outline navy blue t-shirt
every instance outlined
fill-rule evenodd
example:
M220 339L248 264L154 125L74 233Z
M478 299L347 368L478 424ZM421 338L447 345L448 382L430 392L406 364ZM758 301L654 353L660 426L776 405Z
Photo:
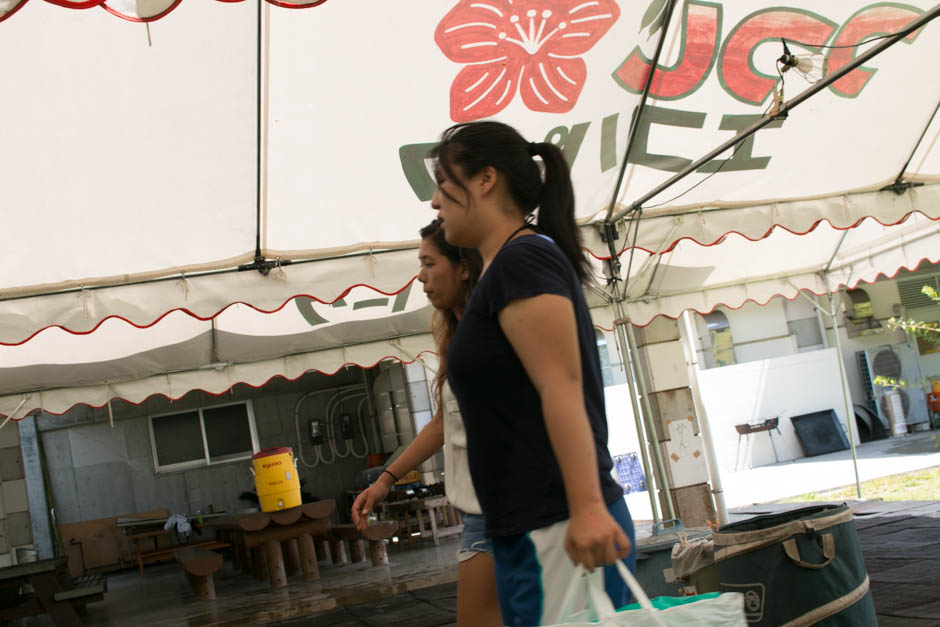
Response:
M540 235L526 235L512 240L501 249L474 290L448 350L448 380L457 399L466 428L470 474L486 520L486 531L489 536L505 536L535 530L569 518L562 476L548 437L538 394L498 323L498 313L513 300L554 293L573 301L580 349L584 402L595 440L598 468L584 467L583 472L598 472L604 501L609 505L622 497L622 489L611 476L612 461L607 448L608 436L602 378L593 326L577 275L565 255L551 239Z

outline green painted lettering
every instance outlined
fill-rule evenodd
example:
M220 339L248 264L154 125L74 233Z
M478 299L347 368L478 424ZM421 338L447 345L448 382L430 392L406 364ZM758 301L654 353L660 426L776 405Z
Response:
M418 198L423 202L430 201L436 188L436 183L428 170L426 163L429 151L438 144L432 143L409 144L400 147L399 156L402 168L407 181Z
M562 151L569 165L572 166L576 158L589 126L590 122L576 124L569 129L567 126L558 126L547 133L544 141L548 143L552 143L558 146Z

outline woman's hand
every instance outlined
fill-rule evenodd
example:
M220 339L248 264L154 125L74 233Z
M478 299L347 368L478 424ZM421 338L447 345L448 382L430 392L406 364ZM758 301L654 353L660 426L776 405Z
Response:
M383 475L377 480L357 496L351 510L351 516L354 524L359 531L365 530L369 524L368 517L375 504L380 502L385 499L390 489L390 484L384 480L385 476Z
M631 549L630 541L621 527L610 514L602 501L594 505L584 506L570 513L569 525L565 537L565 550L575 564L582 564L591 573L595 567L613 564L617 560L628 556Z

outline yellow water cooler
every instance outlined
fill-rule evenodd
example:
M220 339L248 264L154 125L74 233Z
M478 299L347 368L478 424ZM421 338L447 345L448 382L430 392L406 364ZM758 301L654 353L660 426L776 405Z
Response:
M300 484L292 449L288 447L275 447L260 451L252 457L252 467L257 493L262 511L271 512L301 506Z

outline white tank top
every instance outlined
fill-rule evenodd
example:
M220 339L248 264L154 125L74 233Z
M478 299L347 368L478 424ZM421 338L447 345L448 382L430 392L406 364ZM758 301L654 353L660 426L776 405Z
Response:
M475 493L470 475L467 452L467 439L463 422L456 399L448 385L445 381L442 391L443 403L442 411L443 417L444 441L445 489L448 500L461 511L471 514L483 514Z

